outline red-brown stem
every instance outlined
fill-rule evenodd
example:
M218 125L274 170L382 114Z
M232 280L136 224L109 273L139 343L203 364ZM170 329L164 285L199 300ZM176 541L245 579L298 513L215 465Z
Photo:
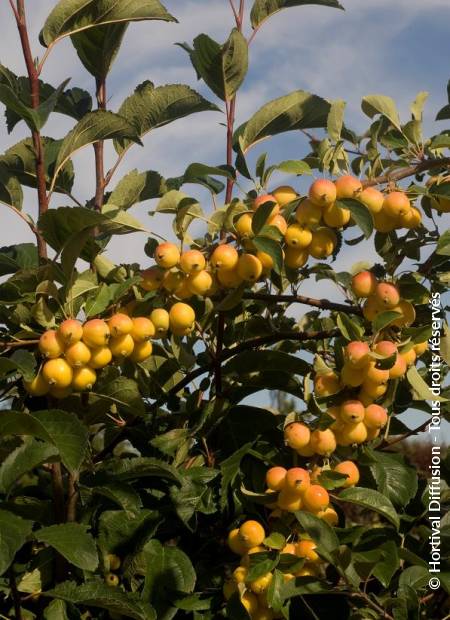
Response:
M420 173L425 172L434 168L446 167L446 168L450 167L450 158L435 159L429 159L408 167L402 168L394 172L388 173L363 181L362 186L366 187L389 183L394 183L398 181Z
M322 309L337 311L355 315L362 315L362 310L357 306L348 305L329 301L325 299L317 299L299 295L276 295L254 292L243 293L243 299L256 300L270 302L298 303Z
M104 156L104 141L99 141L94 144L95 161L96 183L96 189L94 203L95 208L97 211L101 211L103 204L105 188ZM101 110L106 110L106 85L104 79L96 79L96 93L98 109Z
M9 578L9 583L12 597L14 606L14 610L15 620L22 620L22 613L20 601L20 596L18 591L13 567L11 567L8 572Z
M73 473L69 475L68 482L68 494L66 508L66 522L76 522L77 512L78 493L77 489L78 477L78 473Z
M380 447L381 450L388 450L392 446L408 438L426 430L426 429L430 424L430 420L428 420L422 424L418 428L412 429L406 433L389 442L383 443Z
M34 61L29 39L25 11L24 0L17 0L17 8L14 13L21 43L29 80L30 84L31 104L33 109L38 109L40 102L40 97L39 76ZM48 209L48 199L46 187L46 181L44 157L44 149L41 137L40 132L36 130L32 130L32 138L35 154L35 163L37 182L37 187L39 211L39 216L43 215ZM47 258L47 247L45 241L39 233L36 234L39 258Z

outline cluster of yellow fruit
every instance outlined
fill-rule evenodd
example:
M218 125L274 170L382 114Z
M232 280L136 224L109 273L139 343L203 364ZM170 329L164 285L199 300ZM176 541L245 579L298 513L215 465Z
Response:
M153 309L149 317L130 317L125 311L116 313L107 320L93 319L83 323L75 319L68 319L62 322L57 329L44 332L39 340L38 349L44 359L38 373L30 382L23 383L30 396L43 396L48 394L59 399L65 398L74 391L81 392L92 389L97 379L97 371L113 362L120 363L127 359L140 364L152 355L151 339L165 337L169 328L175 335L184 335L191 332L195 324L195 311L188 305L178 301L168 311L162 308Z
M378 315L388 311L399 313L399 318L391 322L390 325L398 327L404 327L412 325L415 321L416 315L414 307L410 302L401 298L398 288L394 284L378 280L372 272L368 271L362 271L353 276L351 285L353 292L357 298L366 300L363 306L363 313L365 318L371 322L375 320Z
M241 526L230 531L227 540L230 549L241 557L240 563L226 580L223 587L224 598L228 600L233 594L237 592L243 605L253 620L270 620L281 617L271 609L267 596L267 591L273 578L273 572L268 572L250 580L251 555L273 550L266 538L266 530L257 520L246 520ZM288 469L278 466L269 469L266 474L267 493L277 495L276 502L268 506L274 508L270 519L282 516L282 512L295 512L303 510L314 514L332 526L337 526L339 518L337 513L329 504L329 495L324 487L316 483L322 469L317 467L311 472L299 467ZM282 546L278 547L280 554L287 555L290 561L283 573L284 581L289 581L297 577L320 576L323 563L317 551L317 544L296 526ZM357 466L351 461L343 461L336 465L333 470L348 477L342 485L346 488L357 484L360 476Z

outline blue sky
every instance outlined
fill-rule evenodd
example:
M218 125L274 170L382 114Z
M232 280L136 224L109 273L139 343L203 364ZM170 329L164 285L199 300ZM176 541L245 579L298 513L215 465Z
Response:
M297 89L303 89L330 99L342 98L347 101L346 124L358 130L364 130L369 122L360 109L361 97L375 93L388 94L395 99L403 119L409 118L408 106L419 91L425 90L431 93L425 109L426 129L434 134L446 127L445 123L433 123L436 111L446 103L446 83L449 78L450 4L449 0L342 0L346 11L310 6L287 9L270 18L255 37L250 50L250 69L247 80L238 95L237 124L245 120L259 107L268 101ZM112 70L107 87L110 109L117 109L125 97L143 80L150 78L156 85L179 82L189 84L215 102L219 103L196 78L186 53L173 44L178 41L191 42L198 33L205 32L219 41L225 40L234 24L227 0L166 0L165 5L179 20L179 25L159 22L134 24L128 30L123 48ZM133 147L112 183L112 187L129 169L156 169L165 176L179 175L191 161L215 164L224 163L224 116L218 113L205 113L182 120L146 136L144 148ZM68 76L72 77L71 86L77 85L92 91L92 79L80 64L67 39L52 52L42 78L56 85ZM286 159L301 159L308 150L307 140L297 132L277 137L258 146L252 153L252 161L261 152L268 151L271 163ZM0 17L2 25L1 62L19 74L24 74L23 61L19 52L17 35L7 2L0 4ZM116 262L148 261L143 252L146 234L118 238L111 244L110 255ZM73 192L81 201L93 195L93 154L90 148L76 155L74 162L79 176ZM54 4L54 0L27 0L27 7L34 56L43 54L36 36ZM25 224L6 210L2 210L0 246L34 239ZM337 269L348 269L363 256L369 262L377 259L370 242L353 250L347 250L340 256ZM152 204L146 203L131 210L146 226L166 235L170 224L161 216L150 220L147 213ZM73 121L56 114L46 132L53 137L62 137L71 127ZM302 292L339 299L339 294L326 283L307 283ZM22 139L27 134L22 123L10 137L0 127L0 136L4 149ZM25 209L36 215L36 200L33 193L27 191ZM209 198L192 185L185 190L205 201ZM107 166L113 165L115 157L109 146L106 150ZM52 201L53 208L65 204L58 195Z

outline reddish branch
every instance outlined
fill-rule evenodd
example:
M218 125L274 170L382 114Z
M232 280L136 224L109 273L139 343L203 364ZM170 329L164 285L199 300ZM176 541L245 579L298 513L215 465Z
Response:
M104 167L104 141L99 141L94 144L95 161L96 183L96 190L94 202L95 208L97 211L101 211L103 205L104 195L106 185ZM106 85L104 79L97 79L96 84L96 93L98 109L101 110L106 110Z
M276 295L261 293L244 293L243 297L244 299L264 301L271 303L283 302L290 303L298 303L322 309L333 310L355 315L362 315L362 310L357 306L350 305L332 302L328 300L311 298L307 296L297 295Z
M372 186L389 183L394 183L403 179L425 172L434 168L446 168L450 167L450 158L443 158L439 159L429 159L408 167L402 168L396 171L391 172L363 181L362 183L364 187Z
M418 427L409 431L393 440L389 442L384 442L380 447L381 450L388 450L392 446L398 443L403 441L408 438L426 430L430 423L429 419L422 424Z
M13 2L10 2L14 13L21 43L30 85L31 103L33 109L37 109L40 104L40 94L39 77L37 69L34 63L33 56L29 40L25 11L24 0L17 0L17 8L15 8ZM44 156L44 149L41 137L40 132L36 130L32 130L32 138L35 155L35 163L37 182L37 187L39 210L39 217L48 210L48 198L46 188L46 180ZM36 233L39 257L43 258L47 258L47 249L45 241L37 231Z

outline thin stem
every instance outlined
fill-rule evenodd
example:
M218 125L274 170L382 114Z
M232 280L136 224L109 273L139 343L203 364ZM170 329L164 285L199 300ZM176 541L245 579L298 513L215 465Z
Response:
M37 109L40 104L40 93L39 76L34 61L29 39L25 13L25 7L24 0L17 0L17 8L14 13L21 43L29 80L30 84L31 100L32 109ZM48 210L48 200L46 184L44 149L39 130L32 130L32 138L35 155L35 162L39 211L39 216L41 216ZM47 249L46 242L38 232L36 232L38 251L40 258L47 258Z
M229 0L229 3L231 7L236 23L236 26L239 27L239 17L235 7L234 4L233 0Z
M434 168L446 167L450 167L450 157L437 159L429 159L408 167L399 170L395 172L388 173L363 181L363 186L366 187L388 183L394 183L405 178L427 171Z
M20 600L20 596L17 587L14 571L12 567L8 570L9 576L9 583L13 600L15 617L15 620L22 620L22 614Z
M359 307L330 301L325 299L318 299L300 295L287 295L282 294L278 295L273 294L257 293L250 292L243 294L243 299L266 301L267 302L275 302L298 303L324 309L337 311L355 315L362 315L362 311Z
M215 390L216 396L220 396L222 392L222 362L221 358L223 350L223 342L225 327L225 316L223 312L219 312L217 324L217 337L215 357L215 366L214 370L215 382Z
M30 219L28 215L22 212L12 205L6 203L2 203L12 211L28 225L31 230L35 235L39 235L39 232Z
M411 430L390 442L383 443L380 449L385 450L389 449L392 445L396 444L404 440L425 430L429 425L431 421L428 420L416 428Z
M66 522L76 522L77 511L78 493L77 487L78 479L78 473L73 473L69 475L68 482L68 497L66 507Z
M104 154L104 141L100 140L94 144L96 183L96 189L94 203L95 208L97 211L101 211L103 205L105 189ZM98 108L100 110L106 110L106 85L104 79L97 79L96 84L96 93Z

